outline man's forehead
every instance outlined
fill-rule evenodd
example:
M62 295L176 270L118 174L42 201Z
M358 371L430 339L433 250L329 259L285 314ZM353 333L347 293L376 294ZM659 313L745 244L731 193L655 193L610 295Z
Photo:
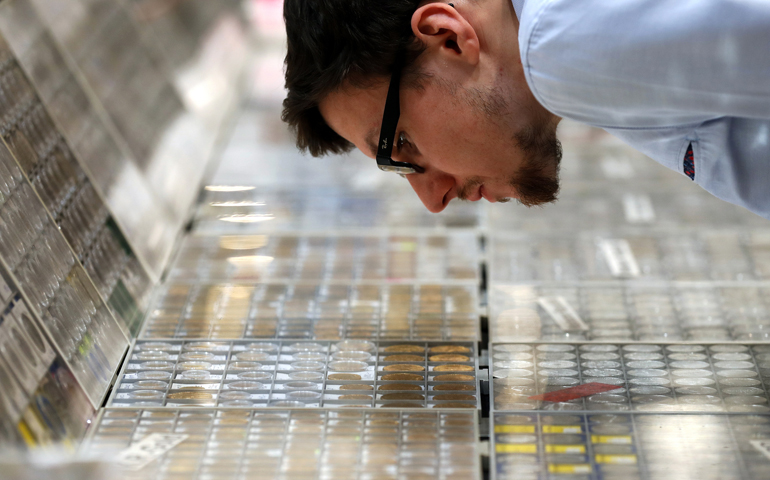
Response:
M387 85L380 84L366 88L351 86L342 87L330 93L319 102L319 110L325 121L336 133L355 145L366 154L375 158L387 90Z

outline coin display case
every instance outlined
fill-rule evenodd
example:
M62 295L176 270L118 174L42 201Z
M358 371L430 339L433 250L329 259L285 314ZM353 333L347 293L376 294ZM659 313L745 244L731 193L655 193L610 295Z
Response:
M662 344L543 344L496 344L490 349L495 410L561 410L683 412L742 412L763 413L770 412L768 389L770 370L770 344L745 345L737 343L717 344L672 343ZM533 396L592 382L618 386L614 390L565 401L550 401L529 398Z
M396 478L438 478L450 480L481 480L480 462L476 450L478 435L477 417L474 412L448 411L319 410L274 409L266 410L222 409L213 410L155 409L106 409L101 414L93 429L86 451L103 454L133 445L150 433L185 434L186 440L138 472L128 472L129 478L188 479L223 478L245 478L387 479Z
M618 230L611 232L583 232L568 236L496 234L490 235L490 250L487 254L490 273L490 282L497 283L593 281L615 280L674 281L766 281L770 276L770 229L749 230L701 230L694 232L643 233Z
M292 234L216 236L191 236L186 238L169 272L169 278L178 281L268 281L327 280L452 281L468 283L478 282L480 277L480 263L479 242L475 233L458 233L450 235L413 233L402 235L345 235L341 234L319 235Z
M762 415L610 414L575 414L555 413L515 414L499 413L492 416L493 457L493 479L535 480L558 478L596 480L669 479L673 478L724 479L760 479L770 477L770 460L751 442L766 441L770 436L770 417Z
M770 285L764 283L756 284L710 283L658 283L654 284L586 283L577 284L509 285L495 284L489 288L489 327L495 342L538 341L643 341L664 342L687 341L761 341L770 339Z
M473 343L414 343L372 342L364 340L346 340L339 342L235 342L193 341L137 342L129 356L108 404L115 407L192 406L352 407L403 408L479 408L477 352Z
M227 339L248 338L342 339L347 338L363 338L375 340L456 340L471 341L480 339L479 304L477 287L473 285L411 284L361 284L315 283L288 284L274 283L246 284L212 284L198 285L171 283L161 291L146 320L140 337L144 339L179 338Z

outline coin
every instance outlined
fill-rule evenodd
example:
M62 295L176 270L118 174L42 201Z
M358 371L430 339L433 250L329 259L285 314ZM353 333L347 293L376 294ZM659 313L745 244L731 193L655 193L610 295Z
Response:
M447 365L440 365L434 368L434 371L441 371L439 372L448 371L473 371L474 367L470 365L465 365L449 364Z
M476 408L475 405L471 404L462 403L456 402L447 402L445 403L437 404L432 407L435 408Z
M392 365L385 366L383 370L388 371L424 371L424 367L420 365L408 364L396 364Z
M420 353L424 352L424 347L417 345L410 345L395 345L389 346L383 349L383 352L392 353Z
M388 384L379 386L378 390L382 391L383 390L387 391L398 390L416 390L421 391L422 387L418 385L410 384L396 383L398 384Z
M431 353L470 353L470 349L468 347L456 345L446 345L444 346L440 346L432 347L430 350Z
M345 385L341 385L340 390L372 390L373 386L372 385L362 384L349 384Z
M434 381L442 382L443 381L474 381L475 379L473 376L464 374L446 374L442 375L439 375L433 378Z
M454 393L449 394L445 394L435 395L432 399L436 401L453 400L470 400L472 401L476 399L473 395Z
M424 400L424 396L420 394L414 393L392 393L388 394L382 395L382 400Z
M399 355L392 355L388 356L383 359L384 362L424 362L424 356L413 355L401 354Z
M455 362L467 362L471 360L468 356L456 354L440 354L438 355L433 355L429 357L429 361L442 362L448 361Z
M213 399L213 395L211 393L203 391L186 391L184 392L170 393L167 398L172 399L207 400Z
M328 378L330 380L342 381L347 380L361 380L361 376L357 374L337 373L332 374L328 374Z
M385 374L380 378L385 381L398 380L405 381L403 380L410 381L420 381L424 380L424 376L420 374L406 373L396 373L392 374Z
M346 394L348 395L343 395L338 398L341 400L371 400L373 396L361 394Z
M434 386L434 390L441 391L448 391L446 390L455 391L471 391L476 389L473 385L459 384L442 384Z
M381 407L388 408L423 408L423 405L420 403L405 401L399 401L401 402L384 403Z

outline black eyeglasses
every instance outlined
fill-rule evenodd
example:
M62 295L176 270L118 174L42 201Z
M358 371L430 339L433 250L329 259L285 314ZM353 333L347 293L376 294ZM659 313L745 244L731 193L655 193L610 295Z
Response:
M387 95L376 158L377 164L380 169L384 171L397 173L403 175L418 173L423 173L424 169L420 166L405 162L394 161L391 157L394 144L396 140L396 130L400 115L400 99L399 94L401 70L400 66L401 62L397 60L391 79Z

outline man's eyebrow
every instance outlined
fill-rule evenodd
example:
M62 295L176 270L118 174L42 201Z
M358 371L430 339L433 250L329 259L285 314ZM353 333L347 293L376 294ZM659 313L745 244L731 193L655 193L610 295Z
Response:
M376 157L378 148L379 138L379 132L377 127L373 127L367 134L365 138L365 141L371 152L374 157Z

